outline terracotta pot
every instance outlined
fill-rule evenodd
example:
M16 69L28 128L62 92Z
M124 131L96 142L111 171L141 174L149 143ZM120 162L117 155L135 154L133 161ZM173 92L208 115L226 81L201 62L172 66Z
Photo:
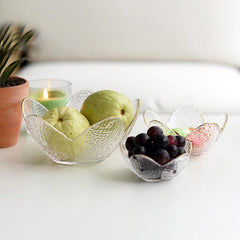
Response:
M28 97L29 91L29 82L24 79L13 76L9 78L14 79L18 78L25 81L25 83L17 86L8 87L0 88L0 148L8 147L16 145L20 131L22 118L21 107L21 103L24 98Z

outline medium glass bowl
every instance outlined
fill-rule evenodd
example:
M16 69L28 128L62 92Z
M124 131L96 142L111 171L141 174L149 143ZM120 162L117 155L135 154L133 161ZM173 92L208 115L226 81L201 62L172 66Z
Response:
M191 142L186 141L185 149L186 153L182 154L176 158L164 165L160 165L151 158L145 155L140 154L132 155L129 159L128 155L128 151L125 146L126 138L120 144L121 153L129 168L134 173L140 178L145 181L150 182L156 182L169 180L173 178L179 174L183 170L189 159L192 148ZM172 135L176 136L177 134L162 123L152 119L149 123L148 127L154 126L158 126L162 128L164 135Z
M119 118L113 117L107 118L92 125L77 137L76 139L72 140L66 137L66 136L51 125L42 118L48 110L38 102L30 98L25 98L22 103L22 111L26 126L28 131L42 151L50 157L50 159L57 163L69 165L84 164L90 164L100 162L110 156L117 147L122 138L127 137L136 121L140 105L140 100L138 99L132 101L134 112L134 117L129 126L125 130L125 125ZM94 92L87 90L83 90L73 95L66 105L67 106L74 108L80 111L82 105L86 98Z
M228 121L228 114L221 114L211 120L205 120L205 116L198 109L191 105L185 105L176 109L171 115L169 119L166 124L166 127L173 129L190 129L188 128L194 129L185 137L187 141L192 142L192 154L197 155L201 154L207 151L219 138L222 134L225 128ZM160 117L155 113L148 110L144 112L144 120L147 126L153 119L157 120Z

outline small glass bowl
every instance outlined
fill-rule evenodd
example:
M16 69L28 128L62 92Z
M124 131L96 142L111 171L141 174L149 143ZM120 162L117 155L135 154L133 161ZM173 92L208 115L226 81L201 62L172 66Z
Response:
M125 146L125 138L120 144L121 153L128 166L130 170L143 180L147 182L156 182L169 180L173 178L179 174L183 170L189 159L192 148L192 144L190 142L186 141L185 149L186 153L182 154L176 158L164 165L160 165L151 158L145 155L138 154L132 155L129 159L128 155L128 151ZM148 127L154 126L158 126L162 128L164 135L172 135L176 136L177 134L162 123L152 119L149 123Z
M171 129L193 129L186 137L185 135L186 140L192 143L192 154L197 155L201 154L207 151L219 138L222 134L225 128L228 121L228 114L221 114L219 115L211 121L206 121L204 115L198 109L191 105L183 105L175 110L171 115L169 119L166 124L167 127ZM159 117L157 114L148 110L144 112L144 120L147 126L153 119L157 120Z
M62 133L52 126L42 118L48 110L38 102L30 98L25 98L22 103L22 111L27 129L41 150L50 157L50 159L57 163L69 165L98 163L110 156L117 147L122 138L128 135L136 121L140 105L140 100L138 99L132 101L134 112L134 118L126 130L124 123L118 118L114 117L110 117L98 122L98 123L92 125L77 137L76 139L72 140L68 138ZM88 90L83 90L73 95L73 96L66 105L67 106L80 110L85 99L94 92Z

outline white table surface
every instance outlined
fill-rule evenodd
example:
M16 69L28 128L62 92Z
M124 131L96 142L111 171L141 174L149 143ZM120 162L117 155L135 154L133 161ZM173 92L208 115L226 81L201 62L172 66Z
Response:
M33 239L59 239L102 239L106 240L129 239L153 240L158 239L184 240L203 239L240 239L240 189L239 128L240 116L232 115L227 127L224 133L217 143L206 154L191 159L184 171L171 181L156 183L147 183L140 180L128 169L120 154L119 149L114 152L110 158L99 164L91 166L62 166L54 163L40 151L30 136L26 134L25 129L23 125L18 144L10 148L0 149L0 240L16 239L20 240ZM140 116L134 129L133 134L144 131L144 125Z

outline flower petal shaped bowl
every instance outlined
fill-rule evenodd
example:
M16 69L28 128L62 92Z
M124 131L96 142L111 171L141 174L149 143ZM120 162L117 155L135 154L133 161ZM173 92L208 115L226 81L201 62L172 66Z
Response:
M217 117L211 121L206 121L204 115L198 109L191 105L185 105L176 109L171 115L166 125L169 129L192 129L192 131L185 137L187 141L192 142L192 154L197 155L201 154L205 152L218 140L222 133L225 128L228 121L228 114L222 114ZM151 111L144 111L144 120L147 125L154 119L158 119L159 117L157 114Z
M125 140L121 141L120 146L121 151L122 155L130 169L133 172L140 178L145 181L150 182L156 182L169 180L175 177L179 173L183 170L189 159L192 147L192 145L190 142L186 141L185 149L186 153L182 154L176 158L164 165L160 165L151 158L145 155L138 154L132 155L129 159L128 152L125 145ZM158 126L162 128L164 135L178 135L162 123L156 120L151 120L148 125L148 127L154 126Z
M76 139L72 140L66 137L66 136L51 125L42 118L48 110L38 102L30 98L23 99L22 107L22 111L26 125L28 131L42 151L50 157L50 159L57 163L69 165L84 164L90 164L100 162L110 156L117 147L122 138L128 135L136 121L140 105L140 100L136 100L132 101L134 112L134 116L129 126L125 129L124 123L119 118L113 117L109 117L92 125L77 137ZM85 99L94 92L88 90L83 90L73 95L73 96L66 105L67 106L80 110Z

